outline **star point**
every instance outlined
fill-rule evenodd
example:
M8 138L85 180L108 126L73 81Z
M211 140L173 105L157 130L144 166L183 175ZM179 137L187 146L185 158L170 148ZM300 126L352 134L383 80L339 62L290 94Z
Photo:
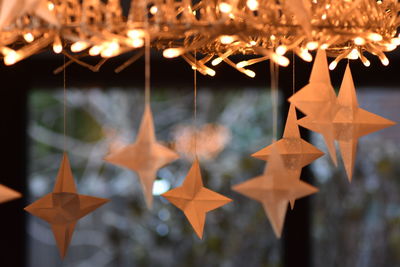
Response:
M21 193L18 192L12 189L0 184L0 204L3 203L11 201L22 197Z
M65 257L69 245L71 241L75 226L78 220L95 210L109 201L108 199L100 198L78 194L70 166L67 154L64 153L63 159L58 173L53 191L29 205L24 209L29 213L44 220L50 224L62 259Z
M148 208L152 208L153 196L152 191L153 185L158 169L159 169L179 158L178 154L157 142L155 134L153 118L150 105L146 104L142 120L136 140L133 144L130 144L116 151L112 151L103 159L106 161L115 165L129 169L137 173L141 182L146 202Z
M200 239L202 239L206 217L206 213L227 204L233 200L206 188L203 185L199 164L197 158L193 163L186 178L181 186L162 194L165 198L178 208L183 211L186 217L192 226L195 232Z

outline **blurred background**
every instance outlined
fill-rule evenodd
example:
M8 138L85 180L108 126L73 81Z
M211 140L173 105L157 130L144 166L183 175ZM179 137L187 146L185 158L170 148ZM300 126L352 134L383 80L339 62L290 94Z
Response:
M233 192L229 187L263 173L264 163L249 156L272 142L272 103L269 85L269 68L266 64L255 67L257 79L250 79L226 66L220 66L215 78L198 77L198 124L203 145L201 164L203 179L206 187L234 199L231 203L208 214L203 241L199 240L181 211L158 195L181 184L191 165L186 149L193 131L193 72L181 59L166 60L157 55L152 56L152 105L157 137L163 144L180 151L181 158L159 171L153 192L155 199L153 210L147 211L136 174L102 161L110 144L117 142L134 142L143 111L143 62L138 62L117 76L113 71L124 58L109 62L100 73L93 73L79 66L72 66L66 70L67 94L67 149L79 193L108 198L112 201L79 221L66 258L61 262L49 224L25 213L21 209L52 190L63 151L63 75L53 75L52 71L63 63L63 59L42 55L8 68L3 67L0 76L4 84L1 96L3 154L1 183L24 193L24 199L0 205L0 240L1 266L11 267L74 266L80 267L171 266L329 266L400 266L400 142L399 127L395 126L360 139L355 175L350 185L341 163L336 169L326 155L303 170L303 179L318 187L320 192L314 196L298 201L294 211L288 211L283 238L276 239L261 204ZM395 74L399 68L400 59L393 55L394 60L388 68L382 68L377 61L370 70L355 62L351 64L361 107L395 121L400 121L399 107L400 97ZM286 100L291 94L292 72L291 67L280 70L279 124L279 138L285 121L288 106ZM296 88L299 89L307 83L311 65L296 60ZM325 152L324 142L319 135L302 131L303 137ZM342 63L332 74L333 85L338 89L346 65Z

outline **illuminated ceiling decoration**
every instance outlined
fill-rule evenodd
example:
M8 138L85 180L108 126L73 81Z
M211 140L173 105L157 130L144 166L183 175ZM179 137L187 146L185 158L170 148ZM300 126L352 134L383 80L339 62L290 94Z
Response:
M168 58L180 56L203 75L216 75L213 66L224 62L250 77L254 77L255 73L246 67L269 59L282 66L287 66L290 62L284 53L291 51L306 61L312 61L312 55L308 52L319 48L327 51L328 56L336 58L329 64L332 70L342 58L359 59L367 66L371 65L365 54L375 54L385 66L390 63L384 53L395 49L400 43L397 31L400 22L398 14L400 5L397 0L376 1L372 0L240 0L162 1L158 0L148 1L132 0L128 17L123 16L119 0L82 0L15 0L9 1L1 0L0 4L1 50L6 65L10 65L41 51L52 47L55 53L67 52L70 60L88 67L96 71L105 60L100 61L99 66L92 66L82 61L82 57L99 55L105 59L136 50L135 54L120 70L133 62L143 54L144 38L149 37L153 48L163 51L163 55ZM252 55L251 59L235 63L229 57L237 54ZM203 56L198 61L194 59L194 51Z

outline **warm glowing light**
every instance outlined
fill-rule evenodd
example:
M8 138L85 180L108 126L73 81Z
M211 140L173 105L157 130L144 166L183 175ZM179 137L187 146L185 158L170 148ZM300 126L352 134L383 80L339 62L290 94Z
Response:
M376 33L371 33L368 35L368 39L373 40L371 41L377 42L381 41L383 38L380 34Z
M321 17L322 20L326 20L327 16L327 15L325 12Z
M248 65L248 61L242 61L236 64L237 69L238 68L242 68L247 66Z
M362 57L362 63L365 65L363 66L369 67L371 63L370 62L369 60L364 57L363 59Z
M92 47L89 50L89 55L93 56L97 56L101 53L102 47L103 46L96 45Z
M228 44L232 43L235 39L233 36L229 35L222 35L221 37L220 35L220 39L219 37L221 43L224 44Z
M215 66L221 63L223 59L220 57L218 57L214 59L211 63L214 67Z
M329 48L330 44L325 43L321 45L320 48L320 49L325 50Z
M311 54L309 53L307 49L302 49L300 53L300 57L304 60L308 62L311 62L313 58Z
M180 56L182 54L183 50L182 48L168 48L163 51L163 56L166 58L174 58Z
M53 2L49 1L47 4L48 9L49 11L53 11L55 7L55 6Z
M389 61L387 57L383 55L384 56L380 57L381 62L384 66L388 66L389 65Z
M26 42L30 43L34 41L35 38L34 37L32 33L26 33L23 35L23 39L24 38Z
M71 46L71 51L76 53L79 52L80 52L86 49L89 45L87 42L81 41L80 41L73 43Z
M273 53L271 56L271 59L276 63L281 66L285 66L284 67L288 66L290 62L288 58L284 57L284 56Z
M277 47L275 52L277 52L275 53L282 56L283 55L287 52L287 47L285 45L281 45Z
M270 38L272 41L276 40L276 36L275 35L271 35Z
M391 44L395 44L393 45L399 46L400 44L400 38L392 38L391 40Z
M144 39L140 38L136 38L134 39L130 39L129 43L132 47L136 48L143 47L144 45Z
M219 10L223 13L230 13L232 10L232 6L230 4L223 2L219 4Z
M157 5L156 7L155 5L151 7L150 10L149 10L152 15L155 15L158 11Z
M365 39L361 37L358 37L354 38L354 43L357 45L364 45L365 43Z
M145 36L145 32L142 30L136 29L132 29L134 30L130 30L127 32L127 36L132 39L143 38Z
M105 58L107 58L115 56L119 54L120 46L118 42L116 40L105 45L105 50L104 48L101 52L101 56Z
M397 45L396 44L388 43L384 45L385 47L385 49L384 50L388 52L391 51L395 50L397 47Z
M358 50L354 48L354 50L353 48L349 54L348 54L347 58L350 59L354 60L358 59L359 56L358 51Z
M215 76L216 72L213 70L209 68L207 68L206 71L207 74L211 76Z
M4 58L4 62L7 66L15 64L15 63L21 59L21 57L19 53L11 49L8 49Z
M53 51L57 54L61 53L63 49L61 40L59 36L57 35L55 38L55 39L53 43Z
M314 41L311 41L306 44L307 49L312 51L313 50L317 49L319 45L318 42Z
M257 10L259 6L259 2L256 0L247 0L246 4L249 9L253 11Z
M256 74L254 71L246 69L245 71L244 69L244 73L248 76L252 78L253 78L257 75Z
M337 64L337 62L336 61L332 61L329 65L329 69L332 70L334 70L336 68Z

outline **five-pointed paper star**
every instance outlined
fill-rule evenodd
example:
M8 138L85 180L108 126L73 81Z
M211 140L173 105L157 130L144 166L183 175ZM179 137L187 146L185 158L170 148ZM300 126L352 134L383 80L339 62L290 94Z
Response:
M162 196L169 200L175 206L183 211L199 238L202 238L204 226L206 218L206 213L222 206L232 201L232 200L226 197L208 189L203 186L202 178L198 161L196 158L187 176L184 181L182 186L171 190L163 194Z
M141 182L148 208L152 206L153 197L152 193L153 185L158 169L170 163L179 158L178 154L157 142L155 134L153 119L151 109L149 104L146 104L145 110L137 137L135 142L115 151L110 151L110 154L105 157L105 160L113 164L130 169L137 172Z
M63 158L57 177L53 192L46 195L25 208L26 211L48 222L51 226L61 257L64 258L71 240L77 221L83 217L109 201L108 199L99 198L78 194L76 188L67 154L64 154Z
M12 23L17 19L27 14L32 14L37 16L41 18L49 23L53 25L59 25L59 24L53 12L49 10L48 4L48 0L2 0L0 4L0 29L8 26Z
M356 155L358 139L360 137L379 130L395 125L396 123L360 108L359 107L353 80L350 68L348 63L340 89L338 97L338 102L339 108L333 121L335 132L335 139L338 141L342 157L347 175L350 182L352 178Z
M289 98L289 101L305 114L307 119L311 123L303 124L304 120L300 120L298 123L302 126L323 135L326 144L331 157L335 165L337 165L337 160L334 139L333 119L337 111L336 94L331 84L326 54L324 50L319 50L317 53L308 85L307 85Z
M0 184L0 204L3 203L20 198L21 196L22 195L18 192L5 186Z
M318 189L298 179L293 179L285 170L283 161L277 150L273 149L272 153L269 157L269 161L267 166L263 175L251 179L235 186L232 189L248 197L261 202L268 217L276 236L280 239L289 200L293 199L297 199L316 193Z
M279 154L282 158L285 170L291 178L300 179L301 169L323 155L324 153L312 145L301 138L297 122L296 110L293 104L291 103L284 131L283 138L253 154L252 156L267 161L274 149L276 149ZM293 210L295 199L290 200L291 207Z

